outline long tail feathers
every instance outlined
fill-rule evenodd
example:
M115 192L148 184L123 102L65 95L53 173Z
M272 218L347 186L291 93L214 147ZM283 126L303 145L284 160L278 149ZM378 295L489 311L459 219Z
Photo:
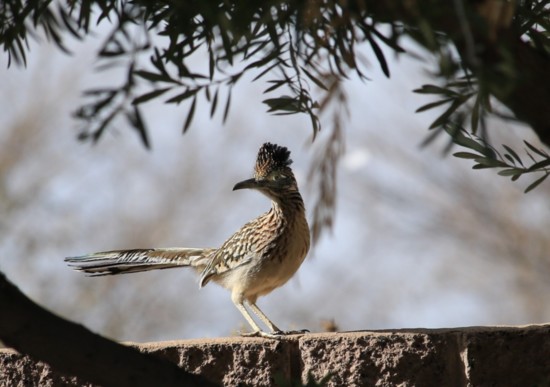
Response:
M98 276L130 273L187 266L191 266L201 271L207 264L210 254L216 249L190 248L166 248L164 249L146 249L120 250L101 252L81 256L65 258L65 261L76 270L84 272L92 276Z

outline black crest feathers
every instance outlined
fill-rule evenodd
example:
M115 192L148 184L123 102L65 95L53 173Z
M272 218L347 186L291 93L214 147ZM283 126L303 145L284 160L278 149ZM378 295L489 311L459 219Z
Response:
M255 176L258 177L265 176L274 170L287 168L291 165L292 161L290 158L290 151L286 147L282 147L275 144L268 143L264 143L258 153L255 169Z

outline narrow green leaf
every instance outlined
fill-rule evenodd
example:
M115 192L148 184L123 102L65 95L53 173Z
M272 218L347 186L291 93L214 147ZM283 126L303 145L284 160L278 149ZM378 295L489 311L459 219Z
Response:
M471 138L467 137L463 134L464 130L458 130L454 129L447 125L443 127L446 132L451 136L453 142L458 145L468 148L487 156L493 158L495 157L494 152L483 143L479 143Z
M430 125L429 129L433 129L437 127L441 126L448 122L448 121L450 117L464 102L463 100L459 99L455 99L453 102L446 111L442 114Z
M473 169L477 169L475 170L482 169L494 168L491 166L480 164L475 164L472 168Z
M545 180L549 175L547 172L545 175L535 181L531 184L525 189L524 193L528 193L529 192L535 188Z
M187 89L187 90L165 101L167 103L174 103L178 104L182 102L182 101L191 97L195 95L199 90L200 89Z
M503 176L513 176L520 175L525 172L524 171L524 170L516 168L510 168L508 169L504 169L498 172L498 175Z
M269 81L273 83L273 85L264 90L263 93L265 94L277 89L278 88L288 83L284 80L280 80L276 81Z
M162 74L154 73L149 71L141 70L135 70L134 74L142 78L152 82L172 82L171 78L166 75Z
M508 167L508 165L503 162L496 159L490 158L478 158L474 160L479 163L488 167L494 168L495 167Z
M269 39L265 39L265 40L259 42L257 41L251 41L249 47L246 47L247 50L253 48L253 49L244 53L244 59L247 60L252 57L260 51L267 45L269 44ZM268 31L264 30L266 32L261 35L266 35ZM282 50L275 50L275 52L279 52ZM260 24L262 23L258 23L258 25Z
M512 159L514 158L508 154L504 154L504 156L508 161L514 165L516 165L516 160Z
M338 55L336 55L332 57L336 70L340 76L344 79L349 79L347 73L342 65L342 60L340 56Z
M111 49L103 48L97 55L103 58L109 58L124 55L122 54L126 54L126 51L122 49Z
M441 94L445 95L449 97L454 97L458 96L458 94L450 89L446 89L442 87L434 85L429 84L425 84L421 88L413 90L413 92L423 94Z
M418 108L415 112L417 113L425 111L444 104L449 102L453 101L454 98L446 98L448 99L444 99L437 101L429 103Z
M158 89L144 94L140 96L135 98L132 102L133 105L137 105L145 102L155 98L165 93L166 91L171 90L171 86L166 88Z
M472 110L471 119L471 129L474 136L477 132L479 122L480 114L480 97L478 93Z
M379 63L382 70L388 79L389 77L390 79L390 73L388 65L383 52L382 50L374 38L369 34L368 33L367 38L376 57Z
M320 88L326 91L328 91L328 88L324 85L322 81L309 72L305 67L301 66L300 68L302 69L308 78L312 81Z
M530 166L527 170L530 172L537 170L542 169L546 167L550 166L550 159L546 159L538 162Z
M224 111L223 120L221 121L225 123L226 120L228 115L231 102L231 90L229 90L229 92L226 103Z
M169 78L170 78L166 69L162 58L160 52L156 47L154 51L155 52L153 56L151 56L150 60L154 67L162 74Z
M480 158L481 155L467 152L457 152L452 155L459 158L468 159L476 159Z
M372 26L371 27L369 31L369 32L373 33L377 38L384 42L387 46L391 48L397 53L404 53L406 52L403 48L398 45L397 40L397 39L388 38L381 33Z
M478 92L478 93L480 100L481 105L488 113L492 113L493 112L490 98L490 95L486 92L482 90Z
M210 117L214 117L213 116L217 107L218 100L219 88L217 88L215 93L211 104Z
M209 79L209 77L205 75L198 73L194 72L190 72L185 75L185 76L193 80L198 78L199 79Z
M276 23L272 23L268 22L266 25L267 32L269 33L271 40L272 44L277 48L277 51L280 51L280 47L279 36L276 29Z
M523 164L520 158L516 152L511 148L508 146L504 144L502 144L503 147L510 155L514 159L521 165L523 166Z
M285 112L273 112L272 114L276 116L283 116L297 114L302 112L298 110L289 110Z
M288 96L281 96L283 97L265 99L261 102L269 106L268 112L277 112L282 111L288 113L288 112L295 113L302 111L299 106L299 101L292 97Z
M533 162L534 163L538 162L537 161L533 155L527 150L526 149L526 153L528 156Z
M195 96L192 103L187 116L183 129L183 133L185 133L188 129L192 121L195 111L197 97Z
M74 21L65 10L64 6L60 5L59 3L57 11L61 18L66 28L68 29L72 36L82 41L82 37L78 31L78 26L74 24L76 23Z
M210 46L209 49L209 79L212 80L214 76L215 70L215 63L214 54Z
M113 92L108 94L105 98L98 101L94 104L93 103L92 112L93 110L92 115L96 115L97 114L105 108L110 105L111 105L114 99L118 94L117 92Z
M310 118L312 123L313 135L313 140L315 140L317 134L320 130L320 121L318 117L314 113L310 113Z
M447 87L460 88L469 88L472 86L472 82L470 80L466 79L467 80L461 80L447 83L446 85Z
M524 140L525 145L531 150L537 154L543 157L549 157L549 155L543 151L539 149L538 149L528 142Z
M228 31L224 28L220 28L219 34L221 38L223 47L225 52L225 57L229 64L233 66L233 56L231 40L228 34Z
M92 139L94 143L96 143L112 120L120 113L120 109L114 109L108 116L103 119L98 127L93 131L92 135Z
M277 51L273 51L263 58L255 61L247 65L244 69L244 71L245 71L251 68L260 68L264 66L270 62L271 61L275 59L278 53Z
M277 62L275 63L274 63L269 66L261 71L252 81L253 82L254 82L261 78L267 73L280 64Z
M148 132L144 121L141 115L141 113L137 106L134 106L133 113L133 117L135 121L133 126L138 132L143 143L146 148L147 149L151 149L149 140L148 136Z
M116 94L116 91L112 89L100 88L97 89L88 89L83 92L83 95L87 96L90 95L109 94L112 95L112 94Z

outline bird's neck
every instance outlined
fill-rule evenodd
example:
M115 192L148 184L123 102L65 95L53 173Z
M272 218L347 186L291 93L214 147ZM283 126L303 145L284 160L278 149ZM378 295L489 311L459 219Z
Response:
M278 198L278 200L272 200L272 208L268 213L268 219L271 215L271 218L280 230L281 235L286 235L289 239L287 240L289 249L289 254L295 258L301 263L309 249L310 243L310 231L306 217L304 203L298 191L290 193L283 198Z
M283 218L290 219L296 217L305 216L305 209L302 197L298 191L296 191L288 194L283 197L279 197L272 200L272 211L275 216Z

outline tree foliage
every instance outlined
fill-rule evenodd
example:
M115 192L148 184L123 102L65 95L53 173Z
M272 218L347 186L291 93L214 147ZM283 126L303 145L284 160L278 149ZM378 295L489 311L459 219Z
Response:
M249 73L253 81L267 82L265 103L269 113L285 115L301 113L309 116L314 137L320 131L322 114L331 114L327 125L337 132L326 145L325 165L318 168L333 173L328 164L336 165L342 148L342 134L338 135L342 113L329 107L342 102L342 81L354 74L366 81L369 69L361 58L359 46L369 46L385 76L391 76L384 49L407 54L399 42L406 36L414 39L437 58L439 65L434 84L420 86L415 92L431 95L435 99L417 111L445 108L431 126L429 140L442 133L450 134L451 143L464 145L465 137L482 147L476 166L504 168L500 173L517 179L523 173L539 172L544 176L534 182L539 184L548 174L548 153L527 147L541 159L525 169L524 163L510 147L502 158L489 143L485 120L495 116L522 121L531 127L546 145L550 145L550 110L546 106L550 96L550 1L458 0L450 1L434 0L400 1L280 0L156 1L132 0L84 1L6 0L0 4L0 43L8 55L8 64L25 64L30 40L41 33L63 50L66 31L79 40L91 33L100 22L109 21L111 31L98 54L100 69L123 65L126 75L119 85L101 87L85 91L85 100L75 115L82 124L80 138L97 141L118 117L124 117L140 136L145 146L149 147L149 132L142 111L142 105L155 99L170 104L187 103L187 114L182 124L183 133L190 127L199 103L209 103L210 116L220 114L223 122L230 113L232 88ZM329 186L321 186L315 224L321 227L330 223L331 215L322 210L333 206L334 179L320 179L320 184L330 181ZM206 55L208 63L198 71L190 65L190 58L199 51Z

